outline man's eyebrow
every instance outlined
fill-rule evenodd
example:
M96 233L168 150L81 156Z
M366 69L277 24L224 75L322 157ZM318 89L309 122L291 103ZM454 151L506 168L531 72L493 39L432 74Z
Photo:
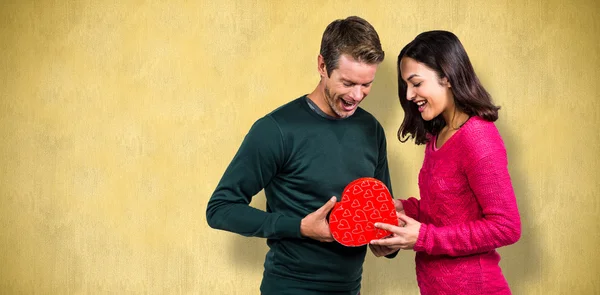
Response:
M353 84L360 84L355 82L354 82L350 80L343 78L341 78L342 82L344 82L345 84L345 82ZM365 84L369 84L373 83L374 79L366 83L362 83L363 85Z

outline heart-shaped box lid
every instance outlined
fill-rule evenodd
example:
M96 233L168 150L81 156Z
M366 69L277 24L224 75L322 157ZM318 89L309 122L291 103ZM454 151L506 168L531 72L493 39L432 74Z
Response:
M371 240L383 238L391 234L390 232L373 227L376 222L386 223L398 226L398 220L393 199L386 185L382 182L374 178L367 177L357 179L348 184L344 190L341 200L335 205L330 214L329 219L329 225L333 238L342 245L355 247L368 244Z

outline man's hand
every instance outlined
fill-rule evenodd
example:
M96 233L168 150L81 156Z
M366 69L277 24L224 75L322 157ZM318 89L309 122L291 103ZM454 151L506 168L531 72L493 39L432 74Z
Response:
M393 199L397 213L405 215L405 213L402 202L398 199ZM400 219L399 218L399 222L400 226L404 226L406 223Z
M396 252L399 251L400 247L388 246L384 246L372 244L369 244L369 247L372 253L377 257L386 256Z
M394 199L394 204L397 212L404 213L404 210L403 205L400 199Z
M301 222L300 231L302 236L323 242L333 242L334 240L331 234L327 220L327 214L332 210L336 203L336 197L334 196L326 203L320 208L312 213L308 214Z

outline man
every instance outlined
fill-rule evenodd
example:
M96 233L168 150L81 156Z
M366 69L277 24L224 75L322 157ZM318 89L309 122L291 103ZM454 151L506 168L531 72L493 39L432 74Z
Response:
M211 197L207 209L207 219L210 226L248 236L267 238L269 250L266 256L261 290L261 294L342 294L355 295L359 293L366 247L345 247L334 241L328 227L327 216L347 184L360 177L373 177L383 181L391 191L384 130L373 116L358 106L369 93L379 64L383 61L384 55L377 32L367 21L357 16L331 22L324 32L318 62L319 83L313 91L282 106L254 123ZM267 201L266 212L249 206L252 197L264 188ZM371 246L376 256L392 254L394 250L378 246Z

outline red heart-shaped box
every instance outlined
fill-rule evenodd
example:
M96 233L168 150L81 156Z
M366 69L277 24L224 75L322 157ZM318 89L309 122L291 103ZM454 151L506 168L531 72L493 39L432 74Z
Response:
M345 188L340 202L336 203L329 217L329 227L334 239L343 245L356 247L368 244L371 240L383 238L391 234L390 232L373 227L376 222L386 223L398 226L398 220L393 200L389 191L385 184L374 178L366 177L357 179L348 184Z

